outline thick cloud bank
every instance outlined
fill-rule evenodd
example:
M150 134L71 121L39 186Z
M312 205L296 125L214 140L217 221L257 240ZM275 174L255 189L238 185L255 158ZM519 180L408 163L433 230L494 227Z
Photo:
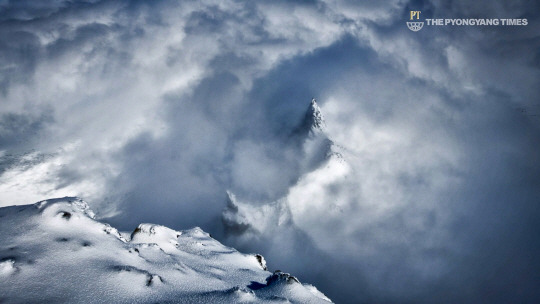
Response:
M100 216L123 230L145 221L181 229L199 226L244 251L262 252L269 260L297 274L302 281L311 282L337 303L479 303L538 302L540 191L540 56L538 5L529 1L325 1L1 1L0 11L0 205L27 204L50 197L83 196ZM430 27L414 33L404 25L410 10L421 10L425 18L528 18L528 26L502 27ZM316 139L302 128L311 98L316 97L327 123L322 136ZM343 162L331 157L327 164L326 138L334 144Z

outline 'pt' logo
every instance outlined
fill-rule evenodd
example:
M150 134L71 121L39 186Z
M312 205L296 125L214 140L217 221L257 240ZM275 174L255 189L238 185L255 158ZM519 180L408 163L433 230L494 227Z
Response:
M407 27L412 31L418 31L423 28L424 22L416 21L412 21L413 20L419 20L421 11L410 11L410 19L411 21L407 22Z

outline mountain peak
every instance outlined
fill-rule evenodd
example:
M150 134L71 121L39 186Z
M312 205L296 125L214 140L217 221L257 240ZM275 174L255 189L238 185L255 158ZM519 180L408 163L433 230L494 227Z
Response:
M309 135L309 134L324 133L326 125L321 109L317 103L315 98L313 98L310 103L305 113L301 123L294 131L293 134L299 135L303 137Z
M315 129L323 131L324 130L326 126L325 122L324 117L320 108L317 103L315 98L313 98L307 111L304 119L307 126L310 126L313 131Z

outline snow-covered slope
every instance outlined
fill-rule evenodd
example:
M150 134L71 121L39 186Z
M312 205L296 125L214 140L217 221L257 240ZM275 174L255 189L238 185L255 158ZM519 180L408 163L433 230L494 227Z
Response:
M94 219L94 214L81 199L67 197L43 201L32 205L16 206L0 208L0 302L5 303L181 303L330 303L328 299L313 286L301 283L293 276L277 271L272 274L267 270L263 256L243 254L216 241L199 228L182 231L175 231L159 225L142 224L134 230L130 237L105 224Z

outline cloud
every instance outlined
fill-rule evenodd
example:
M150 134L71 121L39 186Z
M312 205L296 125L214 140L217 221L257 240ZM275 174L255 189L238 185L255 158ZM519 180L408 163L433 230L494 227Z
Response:
M540 296L535 292L538 245L536 230L539 173L538 152L538 36L536 6L528 2L513 2L367 1L280 1L276 2L210 1L156 1L151 4L137 1L49 2L16 1L0 4L0 152L1 205L29 203L52 196L81 195L114 225L129 230L141 222L153 222L181 229L197 225L224 237L220 215L226 204L226 189L236 193L240 201L257 208L288 197L293 224L271 238L261 238L255 243L236 241L240 249L265 253L269 264L299 274L301 280L313 283L338 302L402 303L407 302L493 302L532 301ZM329 137L343 147L348 169L338 174L326 168L306 171L304 156L293 135L312 97L317 97L326 117ZM434 17L529 18L529 26L516 28L429 28L413 34L404 24L408 10L414 8ZM279 242L295 249L280 257Z

